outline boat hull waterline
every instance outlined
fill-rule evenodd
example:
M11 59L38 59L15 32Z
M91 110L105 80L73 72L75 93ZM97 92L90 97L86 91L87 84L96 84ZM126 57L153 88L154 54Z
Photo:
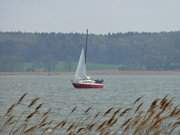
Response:
M104 86L104 84L102 83L72 83L75 88L103 88Z

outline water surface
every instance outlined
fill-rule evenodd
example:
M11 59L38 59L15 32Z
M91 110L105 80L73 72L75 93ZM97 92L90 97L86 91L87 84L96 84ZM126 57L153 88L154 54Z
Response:
M144 100L145 104L149 104L152 100L156 98L165 96L166 94L170 94L170 96L175 97L175 102L180 105L180 76L176 75L102 75L97 78L104 78L105 82L105 88L101 89L83 89L79 90L73 88L70 81L73 76L71 75L47 76L49 75L20 75L6 76L0 75L0 112L2 114L8 106L17 100L23 93L28 92L29 94L26 100L28 102L34 97L41 97L42 102L45 102L44 107L51 107L56 113L63 114L70 110L75 106L78 106L78 109L83 109L92 106L98 110L106 109L111 106L118 106L118 107L130 105L138 96L144 95Z

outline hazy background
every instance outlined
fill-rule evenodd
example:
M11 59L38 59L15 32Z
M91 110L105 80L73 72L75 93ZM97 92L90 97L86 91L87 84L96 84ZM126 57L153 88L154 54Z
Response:
M87 56L88 68L93 69L105 69L136 70L180 70L180 17L179 10L180 0L0 0L0 71L53 71L74 71L77 63L82 46L85 45L85 30L89 28L88 51Z
M180 0L0 0L0 31L12 31L35 32L84 32L86 28L89 28L92 33L124 32L131 31L137 31L141 32L143 31L152 32L167 31L180 30L180 17L179 10Z

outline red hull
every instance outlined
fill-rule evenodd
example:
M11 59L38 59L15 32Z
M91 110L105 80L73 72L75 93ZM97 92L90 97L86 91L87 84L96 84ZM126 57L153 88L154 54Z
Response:
M72 83L75 88L103 88L104 86L104 84L102 83Z

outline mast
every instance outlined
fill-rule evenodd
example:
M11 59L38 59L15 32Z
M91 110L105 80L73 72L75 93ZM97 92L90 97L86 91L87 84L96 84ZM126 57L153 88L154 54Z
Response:
M86 65L86 61L87 57L86 59L87 55L87 49L88 37L88 28L86 31L87 35L86 33L86 38L85 51L85 63Z

